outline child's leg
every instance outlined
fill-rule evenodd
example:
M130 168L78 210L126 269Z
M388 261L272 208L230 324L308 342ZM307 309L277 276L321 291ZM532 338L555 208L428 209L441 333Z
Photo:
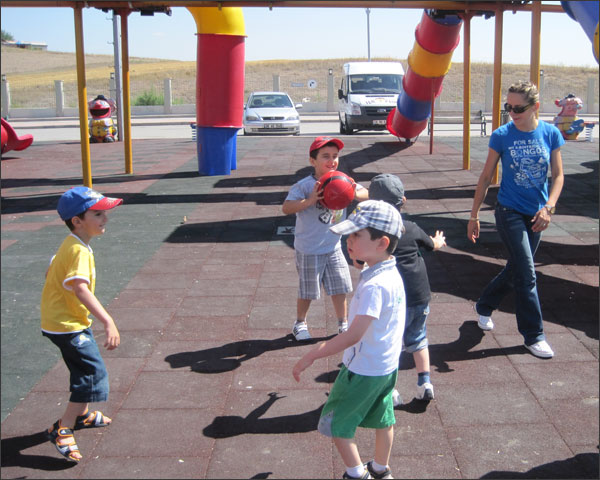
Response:
M77 417L82 415L87 412L90 403L69 402L63 415L61 419L61 426L72 429L74 428Z
M376 429L376 438L374 460L376 463L382 466L388 466L393 442L393 425L386 428Z
M354 440L354 439L343 438L339 437L333 437L334 443L346 467L350 468L363 465L358 450L358 448Z
M337 294L331 296L331 298L334 308L338 321L347 319L347 299L346 294Z
M423 348L423 349L413 352L413 356L415 363L417 373L430 372L430 367L429 354L428 347Z
M306 299L298 298L297 303L297 321L302 321L306 322L307 314L312 301L311 299Z

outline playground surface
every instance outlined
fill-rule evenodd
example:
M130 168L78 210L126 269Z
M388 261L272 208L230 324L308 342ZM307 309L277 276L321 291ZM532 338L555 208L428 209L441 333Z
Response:
M316 431L317 418L339 367L341 356L317 361L296 384L291 375L292 366L309 346L295 342L289 334L295 317L297 278L290 232L295 217L281 215L281 205L291 185L309 173L307 151L313 137L238 137L237 168L230 176L204 177L197 174L196 144L190 139L133 140L133 175L125 175L122 143L90 145L94 188L107 195L125 198L122 206L110 212L106 235L92 240L98 277L96 294L115 319L121 334L121 347L104 355L110 375L111 394L108 403L97 406L114 420L110 427L75 432L84 459L78 466L66 462L42 434L61 415L68 397L68 374L54 346L39 333L39 302L47 263L68 231L54 209L63 191L81 182L80 142L35 143L25 151L7 153L1 161L2 234L2 380L1 477L8 478L340 478L344 468L332 442ZM435 400L428 404L415 400L416 376L411 355L401 356L398 386L405 403L396 410L395 440L390 465L396 478L598 478L599 396L598 271L598 142L569 142L562 148L566 182L556 212L535 259L547 337L556 354L552 360L536 359L523 346L510 297L494 316L495 331L480 331L472 307L485 284L503 267L504 252L494 226L492 209L497 189L492 187L481 213L483 233L475 246L465 236L475 186L486 156L488 137L471 139L472 170L462 170L461 137L437 137L432 156L426 136L406 150L393 136L345 135L340 168L366 187L376 173L397 173L405 183L408 215L430 234L443 229L449 247L425 255L433 294L428 326ZM313 302L307 319L314 338L326 338L338 330L330 299ZM372 457L372 432L359 429L357 440L365 462ZM93 326L100 344L105 334L97 321Z

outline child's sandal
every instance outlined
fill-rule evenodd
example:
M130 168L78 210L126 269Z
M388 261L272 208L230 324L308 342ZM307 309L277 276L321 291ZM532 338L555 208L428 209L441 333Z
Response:
M60 454L64 456L66 459L77 463L82 459L73 455L75 452L80 454L80 452L74 438L72 430L61 426L60 420L54 423L52 428L48 429L46 433L47 438L54 444ZM69 443L58 444L58 439L71 439Z
M76 420L74 430L86 428L93 428L104 427L110 425L109 418L105 416L102 412L98 411L93 411L77 417Z

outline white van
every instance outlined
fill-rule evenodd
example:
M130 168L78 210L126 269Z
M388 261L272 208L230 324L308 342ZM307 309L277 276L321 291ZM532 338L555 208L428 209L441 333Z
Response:
M401 62L351 62L343 65L343 75L338 95L339 100L338 107L340 127L340 134L353 134L355 130L385 130L387 115L396 105L398 96L401 91L404 72Z

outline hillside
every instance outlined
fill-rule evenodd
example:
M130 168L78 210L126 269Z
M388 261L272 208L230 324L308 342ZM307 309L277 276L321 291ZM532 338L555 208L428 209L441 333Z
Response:
M2 46L1 68L9 83L11 94L11 105L15 108L23 107L38 108L54 105L54 80L63 80L64 84L66 106L77 106L76 57L74 53L27 50ZM344 58L339 59L289 60L276 60L247 62L245 68L245 94L258 90L269 90L273 88L273 76L278 75L280 79L280 89L288 92L295 101L325 102L327 94L326 87L329 68L333 71L335 89L339 84L341 68L346 61L363 59ZM161 95L165 78L171 78L174 102L180 104L195 103L195 88L196 62L130 57L131 99L144 94ZM582 97L586 98L589 78L598 79L598 68L542 65L544 73L544 96L548 99L563 97L570 92ZM87 92L90 97L100 94L109 94L109 80L114 61L112 55L90 55L85 56L86 67ZM463 63L454 63L445 79L441 100L445 102L461 102L463 91ZM472 101L482 103L485 93L486 78L493 75L493 65L488 63L472 63L471 68L471 91ZM529 65L504 64L502 71L502 85L506 86L519 79L529 79ZM317 81L317 89L309 89L306 84L310 78ZM385 58L376 60L399 61L407 68L407 59ZM596 82L596 103L598 101Z

